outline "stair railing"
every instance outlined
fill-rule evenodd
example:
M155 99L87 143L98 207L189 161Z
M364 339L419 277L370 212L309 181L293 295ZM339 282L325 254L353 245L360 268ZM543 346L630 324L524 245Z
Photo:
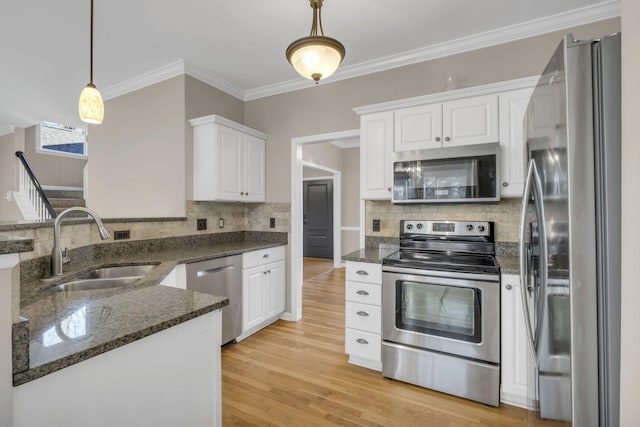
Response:
M21 199L28 204L27 209L29 212L25 213L22 207L24 219L35 220L44 220L56 218L56 214L46 195L33 171L25 154L21 151L16 151L15 154L20 160L19 173L19 186L18 197L15 198L17 202Z

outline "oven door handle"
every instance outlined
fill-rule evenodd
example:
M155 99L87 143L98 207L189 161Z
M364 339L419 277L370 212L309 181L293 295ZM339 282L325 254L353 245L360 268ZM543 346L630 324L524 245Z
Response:
M548 265L546 231L544 209L542 201L542 187L535 163L535 159L530 159L522 200L521 217L519 232L519 251L520 271L521 293L526 332L530 348L534 357L535 367L539 365L538 347L540 334L540 328L544 311ZM530 286L528 282L529 274L527 267L530 254L525 247L525 234L527 223L527 209L533 190L536 194L534 198L535 208L538 223L539 255L540 286L538 299L534 288L532 293L535 305L536 325L534 329L527 297Z

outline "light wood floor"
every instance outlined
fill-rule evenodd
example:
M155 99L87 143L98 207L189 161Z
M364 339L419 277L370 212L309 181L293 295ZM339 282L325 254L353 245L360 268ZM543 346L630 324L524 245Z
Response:
M243 426L447 426L523 426L556 425L552 423L536 422L527 411L506 405L496 408L385 378L378 372L348 364L344 348L344 269L332 269L330 260L304 259L303 318L300 322L279 321L243 341L223 348L222 359L223 424Z

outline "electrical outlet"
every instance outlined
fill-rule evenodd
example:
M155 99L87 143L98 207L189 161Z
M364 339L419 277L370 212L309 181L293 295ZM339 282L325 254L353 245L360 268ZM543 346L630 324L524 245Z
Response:
M203 219L197 219L196 224L197 230L206 230L207 228L207 219L205 218Z
M219 228L223 228L224 226L224 218L219 218L218 221L218 226Z
M119 231L114 231L114 235L113 233L114 240L130 239L130 230L117 230Z
M274 218L270 218L270 228L275 228L276 226L276 219Z
M380 230L380 219L373 219L372 227L372 231L375 232L379 232Z

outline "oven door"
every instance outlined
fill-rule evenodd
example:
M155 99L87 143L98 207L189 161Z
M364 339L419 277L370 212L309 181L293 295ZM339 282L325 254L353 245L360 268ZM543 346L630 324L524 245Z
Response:
M383 340L494 363L500 363L500 299L499 276L474 274L456 273L457 277L442 277L443 272L411 269L401 269L408 271L398 272L383 271L382 297L383 325Z

